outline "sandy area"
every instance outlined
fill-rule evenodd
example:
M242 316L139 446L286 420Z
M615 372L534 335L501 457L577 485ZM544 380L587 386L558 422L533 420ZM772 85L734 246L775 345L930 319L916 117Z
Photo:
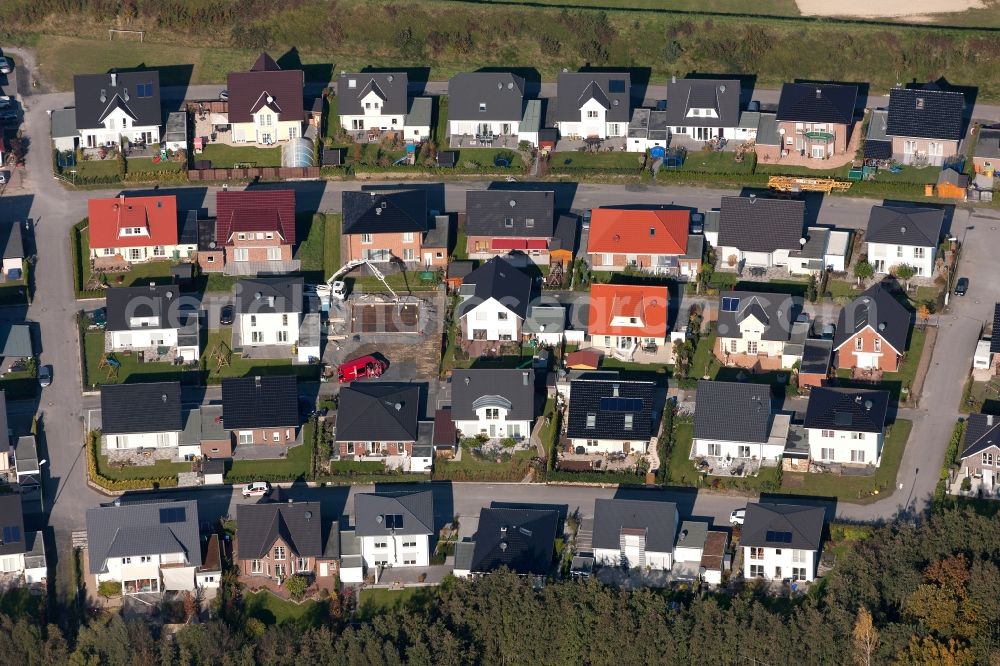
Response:
M795 0L801 15L810 16L832 16L862 18L887 18L910 17L918 21L925 15L960 12L976 8L982 8L986 6L985 0L878 0L874 2L870 0Z

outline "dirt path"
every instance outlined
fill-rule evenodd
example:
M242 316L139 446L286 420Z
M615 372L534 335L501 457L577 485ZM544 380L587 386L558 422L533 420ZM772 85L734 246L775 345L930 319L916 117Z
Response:
M971 9L985 8L986 4L983 0L951 0L945 4L937 0L880 0L874 3L869 0L839 0L835 2L828 0L796 0L796 5L803 16L832 16L862 18L908 18L915 21L927 20L923 17L935 14L961 12Z
M938 332L938 327L927 326L924 346L920 362L914 376L914 380L910 394L910 399L915 406L919 404L919 400L923 389L923 385L929 369Z
M34 51L18 47L4 47L3 52L14 58L17 75L17 93L22 96L52 92L52 88L45 82L41 80Z

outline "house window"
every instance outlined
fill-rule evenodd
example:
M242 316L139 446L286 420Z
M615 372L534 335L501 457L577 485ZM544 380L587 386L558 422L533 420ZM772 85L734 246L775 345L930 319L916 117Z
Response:
M925 255L925 248L921 247L914 247L914 258L922 259Z
M346 446L346 450L348 455L354 455L355 453L355 446L353 442L349 442Z
M851 450L851 462L858 463L865 463L865 452L862 450Z
M497 319L500 321L504 321L508 320L508 313L506 312L498 312L497 315Z
M738 457L746 458L750 457L750 447L747 445L740 445L738 448Z
M596 427L596 413L588 413L586 417L586 427L591 429Z
M269 232L265 233L265 239L269 240L273 240L274 236L274 233L272 232Z
M484 309L479 309L476 313L476 320L479 321L485 321L487 318L487 313Z
M140 248L130 248L130 260L137 261L135 260L140 260L143 258L142 249Z
M820 457L823 460L832 460L834 457L834 448L821 448Z
M257 325L256 316L257 315L250 315L250 326L253 327Z
M897 246L897 250L896 254L897 258L902 258L903 256L903 247L901 246Z
M163 246L155 246L153 250L153 257L166 257L165 249Z
M267 261L281 261L281 247L268 247L267 250Z
M234 254L233 252L234 261L239 262L247 262L249 259L249 253L247 248L234 248Z
M806 551L798 549L794 549L792 552L792 563L806 563Z
M403 562L404 565L416 565L417 563L416 559L415 558L412 558L408 559L404 559Z
M750 578L764 578L764 569L763 565L750 565Z
M587 441L586 439L586 446L589 447L595 447L599 444L598 440L592 440L588 439Z
M103 251L104 256L113 256L115 253L115 249L113 248L104 248Z
M132 557L125 557L123 558L122 559L122 564L131 564Z
M750 559L760 560L764 559L764 549L761 547L750 547Z
M747 341L747 354L753 355L758 353L758 345L757 341Z
M994 454L991 452L984 452L982 455L982 464L985 465L992 466L994 461Z
M775 549L775 555L777 556L781 556L782 554L782 549L778 548L780 549Z
M263 333L260 331L251 331L251 342L257 343L261 343L264 341L263 337Z
M207 263L214 263L214 261L215 257L213 255L209 255L206 257Z
M253 431L240 431L238 437L239 444L244 445L253 443Z
M276 443L280 442L280 432L276 431L275 430L272 434L272 441Z
M367 234L363 233L362 235L361 233L361 243L365 244L369 244L373 243L373 238L372 234Z
M735 338L730 340L730 352L735 353L737 352L737 341Z
M479 111L481 112L485 112L486 110L486 103L482 103L482 101L479 105Z
M288 133L289 139L292 139L297 138L298 128L297 128L293 126L288 128Z
M278 578L284 578L285 574L285 564L275 564L275 576Z
M881 339L879 338L875 338L873 342L874 344L874 351L877 352L881 352Z
M141 556L140 559L140 563L148 563L152 560L151 556Z
M500 417L498 408L487 408L485 411L485 418L488 420L499 420Z
M415 252L413 248L403 248L403 261L415 261Z
M282 325L284 326L288 326L288 315L286 314L282 314Z
M389 546L388 545L387 541L378 541L374 542L374 548L377 549L385 549Z
M514 224L514 218L510 217L506 217L508 218L505 218L504 223L505 228L513 228Z
M624 430L633 430L633 420L634 414L624 414Z
M792 567L792 579L796 581L803 581L807 579L806 573L806 569L803 567Z
M286 556L286 552L284 546L275 546L273 559L277 561L281 561L285 560Z
M587 118L595 119L599 117L598 111L594 110L588 110L587 113Z
M709 443L708 446L708 456L719 457L721 456L721 444L717 443Z
M406 243L410 243L414 242L414 236L412 232L407 232L403 234L403 242Z
M298 558L298 565L297 570L301 572L302 571L309 571L308 560L307 558Z
M832 438L835 436L835 432L831 430L822 430L821 433L821 437L826 438Z
M405 541L402 543L402 547L405 548L415 548L417 547L417 543L414 539L410 541Z
M856 338L855 343L855 350L858 351L862 351L863 349L863 338L860 336Z
M238 233L237 235L237 239L240 240L246 240L246 234L244 233Z
M535 222L533 218L526 218L525 222L526 228L534 228L534 222Z
M255 559L251 561L251 573L259 574L263 573L263 565L261 560Z

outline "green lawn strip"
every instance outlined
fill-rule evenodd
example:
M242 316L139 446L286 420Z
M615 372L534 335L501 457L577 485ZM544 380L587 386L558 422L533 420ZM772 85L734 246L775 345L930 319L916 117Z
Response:
M713 352L715 343L717 338L717 330L715 322L709 324L708 332L703 332L699 339L691 365L690 375L694 378L699 379L704 377L710 374L711 366L714 356Z
M747 159L739 163L735 162L735 153L730 151L701 151L688 151L682 166L676 172L714 173L736 175L751 175L753 171L752 164Z
M468 260L467 245L467 236L464 224L459 224L456 230L455 244L450 254L455 260Z
M564 151L553 153L549 163L550 168L557 170L564 168L569 170L582 169L600 170L605 168L614 169L633 169L638 173L643 163L643 155L621 151L613 152Z
M248 164L258 167L276 167L281 166L281 147L261 148L253 146L231 146L220 144L210 144L204 148L203 153L196 159L211 160L213 168L232 168L238 164Z
M324 281L333 275L341 266L341 240L342 214L338 213L324 213L326 228L324 244L323 267Z
M436 122L432 139L436 144L439 151L448 149L448 97L443 95L434 98L436 117Z
M784 472L781 492L790 494L829 497L834 497L842 501L860 503L869 503L878 500L883 493L891 492L895 482L905 446L912 428L912 422L908 420L898 419L889 426L883 449L881 462L874 475L866 476L845 476L826 473L802 473ZM879 494L873 494L877 490Z
M415 606L424 607L434 602L438 593L436 587L410 587L397 590L381 588L365 588L360 591L358 603L358 614L361 619L369 620L375 616L383 614L391 610L404 610Z
M844 298L853 299L863 292L856 288L856 281L830 279L827 283L825 292L829 293L831 298Z
M205 273L201 276L204 281L203 291L208 292L223 292L228 293L232 292L240 277L236 276L227 275L220 273Z
M303 444L290 448L287 457L275 459L247 460L233 460L225 474L226 483L246 483L257 480L270 481L286 481L303 480L309 476L313 448L315 423L311 420L304 425L302 434Z
M105 159L103 160L84 160L77 163L75 167L78 176L84 176L88 177L99 176L116 176L119 172L119 167L118 160L114 159Z
M425 271L407 271L403 272L384 274L385 280L391 288L399 294L405 293L408 289L412 291L432 291L437 289L437 274L433 273L436 278L432 281L425 281L421 279L421 274ZM385 293L385 285L376 276L352 276L344 278L350 290L356 291L361 289L369 293Z
M114 352L110 354L121 364L116 373L109 374L108 368L100 368L100 360L104 353L105 341L105 332L101 330L87 330L84 334L85 362L83 367L85 388L93 389L102 384L117 384L141 381L181 381L186 372L197 375L198 371L184 370L179 366L169 363L141 362L135 354L127 355L121 352Z
M456 164L457 168L468 168L468 163L472 163L479 167L516 170L524 170L526 166L517 150L502 148L459 148ZM510 161L509 167L504 167L496 164L497 157L501 157Z
M689 457L693 439L693 421L689 419L682 421L678 419L675 425L675 437L674 444L667 462L667 484L678 486L698 486L699 474Z
M329 95L327 98L327 113L324 127L325 129L324 137L332 142L335 138L340 127L339 110L339 101L336 95Z
M218 362L214 355L218 342L222 340L227 348L232 348L232 331L230 327L209 330L206 345L202 352L201 362L206 376L206 380L209 384L216 383L227 377L241 377L249 375L296 375L300 381L318 380L319 365L293 365L291 358L285 359L246 359L237 353L231 353L229 364L217 369Z
M182 170L182 162L170 160L162 161L154 163L152 158L128 158L127 163L128 173L167 172L178 172Z
M471 452L471 448L463 445L462 460L458 461L454 460L439 461L435 464L432 477L434 480L505 481L520 481L526 476L531 467L530 460L537 455L537 451L533 448L515 451L509 461L498 462L476 458Z
M109 462L107 456L99 450L96 459L98 475L113 480L135 480L174 477L179 473L191 471L191 463L183 462L178 463L160 459L151 465L117 465Z
M261 591L248 593L244 596L245 610L248 616L261 621L266 625L279 625L290 623L307 627L321 624L328 612L323 604L310 600L299 603L280 599L266 589Z
M324 270L324 259L326 248L327 223L325 214L317 214L310 216L298 216L310 218L306 220L299 220L297 225L303 233L299 234L299 243L295 253L294 258L301 261L301 271L306 272L314 271L319 273Z

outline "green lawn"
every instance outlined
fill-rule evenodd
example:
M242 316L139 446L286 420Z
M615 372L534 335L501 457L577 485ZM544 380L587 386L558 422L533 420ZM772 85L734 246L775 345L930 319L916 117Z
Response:
M730 151L713 151L700 150L696 151L689 151L683 164L678 171L683 172L709 173L742 174L748 175L752 173L751 164L746 160L740 163L735 162L734 153Z
M401 609L426 606L436 600L437 590L433 587L410 587L399 590L394 590L383 588L365 588L360 591L358 606L359 617L368 619L394 609Z
M553 153L550 162L550 166L557 169L561 167L593 169L611 168L618 169L633 169L638 173L643 163L643 156L635 153L619 152L592 152L570 151Z
M693 421L689 420L684 421L678 420L675 426L675 441L668 460L667 485L686 486L695 486L698 482L699 475L689 457L693 439Z
M258 619L266 625L279 625L290 623L304 627L317 626L323 622L327 613L324 605L311 600L298 603L281 599L266 590L246 594L244 598L246 612L248 616Z
M96 443L97 453L96 457L97 475L108 479L116 480L148 479L174 477L179 473L191 471L191 463L185 462L177 463L165 460L159 460L151 465L133 466L135 465L122 466L109 463L106 455L101 453L99 439Z
M302 444L291 448L286 458L276 459L248 460L233 460L225 475L228 483L243 483L253 480L303 480L310 474L313 448L315 439L314 430L315 426L312 419L302 426Z
M709 328L707 332L703 332L698 342L692 362L690 376L696 379L700 379L711 374L712 370L711 366L714 359L713 351L717 336L717 332L715 322L709 324Z
M300 241L294 257L301 261L301 272L317 275L319 281L324 281L339 267L341 215L319 213L306 220L299 220Z
M437 145L439 151L447 148L448 128L448 96L439 96L434 98L436 108L432 107L437 113L436 122L432 139Z
M184 370L179 366L168 363L155 363L139 362L137 355L126 355L120 352L112 354L121 366L115 375L109 375L107 368L100 368L100 361L104 352L105 332L101 330L87 330L84 334L85 364L83 370L85 387L92 388L102 384L118 384L139 381L180 381L187 372L196 378L200 374L199 370Z
M158 260L133 265L126 273L106 273L108 287L147 285L150 281L162 284L173 282L170 270L173 264L170 260ZM85 229L80 232L81 251L80 256L81 265L76 269L82 275L84 288L94 277L90 267L89 229Z
M887 492L891 494L906 443L912 427L912 421L898 419L888 429L880 464L873 476L843 476L831 474L783 472L781 492L792 494L828 497L834 497L842 501L864 503L874 502Z
M826 286L826 291L830 293L831 298L845 298L852 299L860 295L861 291L856 289L856 281L829 279Z
M116 176L119 172L119 165L117 159L106 159L104 160L86 160L78 162L75 168L78 175L82 177L109 176ZM71 180L73 175L66 174Z
M471 453L471 448L463 443L462 460L435 461L432 479L438 480L501 481L521 481L527 474L531 467L530 460L537 455L537 450L533 448L516 451L508 462L499 462L477 458Z
M459 224L456 230L455 244L450 254L455 260L468 260L467 245L467 236L464 224Z
M612 4L605 0L573 0L572 7L590 7L605 9L612 6L617 9L648 9L661 10L666 9L682 12L700 12L766 15L794 17L800 14L794 0L765 0L758 2L751 0L672 0L668 3L663 0L624 0ZM559 6L569 4L564 0L504 0L504 4L520 3L534 5L552 5ZM485 4L494 0L479 0Z
M223 341L227 348L232 348L232 331L231 327L208 330L206 347L202 350L201 364L204 369L207 383L217 383L228 377L241 377L249 375L281 375L296 374L300 381L317 380L319 373L319 365L293 365L290 357L286 359L246 359L237 353L230 353L229 365L217 369L218 363L213 354L219 341Z
M406 271L384 274L385 280L392 289L398 293L405 293L409 291L432 291L437 289L438 282L436 271L434 280L429 282L421 279L421 274L425 271ZM351 276L343 278L350 291L362 289L366 292L374 292L385 293L385 287L381 281L374 276Z
M210 144L204 148L203 153L195 158L201 160L211 160L213 168L232 168L238 164L245 164L257 167L272 167L281 166L281 147L261 148L253 146L241 146L237 147L220 144Z
M127 161L128 172L143 172L147 173L152 172L180 172L183 166L182 162L169 160L156 163L153 162L152 158L129 158Z
M470 166L487 168L491 169L495 168L500 169L508 168L513 171L524 170L526 166L517 150L498 148L462 148L457 151L456 168L466 168ZM496 164L496 160L499 156L510 160L510 167L502 167Z

